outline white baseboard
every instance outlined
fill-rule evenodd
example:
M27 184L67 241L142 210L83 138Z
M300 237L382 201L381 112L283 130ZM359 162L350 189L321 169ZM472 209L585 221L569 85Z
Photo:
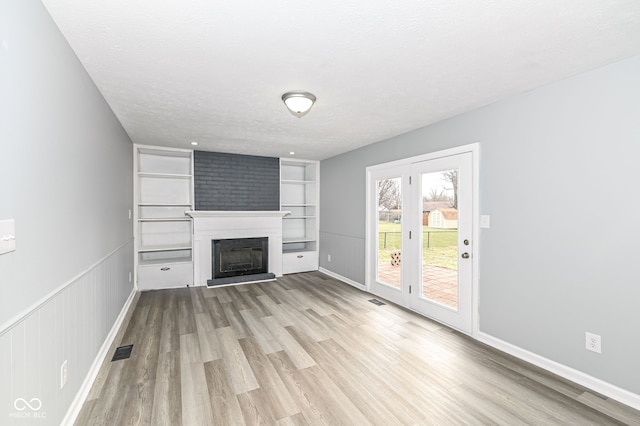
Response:
M105 339L92 364L81 386L60 425L73 425L75 422L97 376L103 362L129 310L141 292L133 289L130 295L124 305L109 333Z
M617 401L636 409L640 409L640 395L631 392L589 375L585 373L548 359L485 333L481 332L477 335L477 340L495 348L539 367Z
M334 272L328 270L324 268L320 267L318 271L350 285L364 291L366 289L365 285L352 280Z

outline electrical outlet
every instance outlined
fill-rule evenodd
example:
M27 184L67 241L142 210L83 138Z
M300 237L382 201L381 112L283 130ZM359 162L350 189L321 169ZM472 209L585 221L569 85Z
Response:
M587 332L585 334L585 339L586 349L593 352L601 354L601 337L602 336Z
M330 262L331 262L331 254L328 254L327 257L327 261Z
M67 360L65 360L62 364L60 370L60 389L63 389L67 382L68 373L67 370Z

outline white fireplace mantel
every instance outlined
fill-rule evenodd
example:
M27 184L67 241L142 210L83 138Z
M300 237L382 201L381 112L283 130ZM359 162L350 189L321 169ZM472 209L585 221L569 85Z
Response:
M186 211L185 214L193 218L194 228L193 248L194 268L194 285L206 285L208 280L212 279L211 241L217 239L269 237L269 271L277 276L282 276L282 217L290 213L289 211Z
M291 213L290 211L186 211L185 214L193 218L204 218L217 217L221 218L228 217L258 217L262 218L269 217L274 217L281 218Z

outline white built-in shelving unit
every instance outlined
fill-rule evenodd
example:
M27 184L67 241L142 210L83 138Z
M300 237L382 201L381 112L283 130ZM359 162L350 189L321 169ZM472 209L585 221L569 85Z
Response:
M318 270L318 233L319 165L317 161L286 159L281 159L280 165L281 177L281 210L292 212L283 218L283 274Z
M193 281L192 232L192 222L190 217L185 215L185 211L193 210L193 160L192 151L139 145L134 145L135 167L135 224L137 275L137 285L140 290L147 290L191 285Z

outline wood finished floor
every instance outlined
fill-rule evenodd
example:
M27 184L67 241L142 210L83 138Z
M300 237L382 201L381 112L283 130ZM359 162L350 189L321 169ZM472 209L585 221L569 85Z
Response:
M142 293L128 324L116 340L117 346L134 344L131 359L111 362L111 352L102 367L77 420L77 425L121 425L130 424L174 425L370 425L512 425L537 424L588 425L629 424L640 425L640 413L470 339L439 324L391 304L379 307L367 301L373 296L316 272L286 276L274 282L210 289L200 287Z

